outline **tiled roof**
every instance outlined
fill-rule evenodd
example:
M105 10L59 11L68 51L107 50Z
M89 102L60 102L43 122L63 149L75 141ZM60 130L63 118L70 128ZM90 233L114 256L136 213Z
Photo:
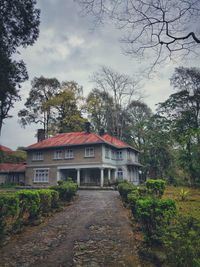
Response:
M10 163L0 163L0 173L9 172L25 172L26 165L23 163L16 164Z
M27 147L27 150L32 149L38 149L52 147L56 147L63 146L91 144L102 143L106 143L110 145L114 146L118 148L125 148L129 147L133 149L135 149L124 142L116 138L109 135L110 134L105 134L102 136L99 135L94 133L78 132L72 132L70 133L66 133L58 134L53 137L44 140L40 142L34 144Z
M5 146L1 145L0 146L0 151L6 152L10 153L14 151L9 148Z

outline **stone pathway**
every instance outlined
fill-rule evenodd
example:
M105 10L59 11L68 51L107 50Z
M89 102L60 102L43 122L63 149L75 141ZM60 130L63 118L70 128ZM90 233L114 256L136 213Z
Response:
M27 267L31 266L38 267L42 266L49 267L64 267L68 266L81 267L95 267L102 266L109 267L132 266L134 267L145 266L138 260L137 249L132 230L130 220L128 216L128 212L123 206L117 191L79 191L78 197L71 205L64 208L64 210L47 219L41 225L32 227L26 227L24 231L11 239L8 244L0 249L0 267L10 266L21 267Z

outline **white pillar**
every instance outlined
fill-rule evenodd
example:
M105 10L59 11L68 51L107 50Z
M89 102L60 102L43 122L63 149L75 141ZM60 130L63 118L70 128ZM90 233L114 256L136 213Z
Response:
M108 179L110 182L111 178L111 169L108 169Z
M80 185L80 169L77 169L77 183L79 187Z
M60 181L61 180L60 171L61 170L57 169L57 181Z
M101 168L101 175L100 186L103 187L104 183L104 170L105 169Z

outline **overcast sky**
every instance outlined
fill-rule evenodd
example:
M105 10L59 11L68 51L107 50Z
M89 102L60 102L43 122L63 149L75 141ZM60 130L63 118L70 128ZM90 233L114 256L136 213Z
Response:
M142 67L146 64L145 60L139 62L135 59L124 55L122 51L122 45L119 41L120 36L120 32L108 24L94 29L92 18L80 16L78 5L72 0L38 0L38 5L41 10L40 36L34 45L22 51L20 56L25 61L29 75L29 81L23 84L21 93L22 101L16 103L14 109L10 112L13 117L4 121L0 143L15 150L19 146L27 146L36 142L36 129L40 127L39 125L30 125L24 129L19 125L17 115L18 111L22 108L30 89L30 81L35 77L45 76L50 78L55 77L61 81L66 80L74 80L83 86L85 96L93 87L89 77L93 72L98 70L100 65L104 65L112 68L118 71L129 75L141 80L141 89L145 94L145 101L154 111L156 103L163 101L173 92L173 88L171 88L169 80L175 68L182 64L181 62L177 63L170 62L162 65L159 70L151 80L145 79L142 75ZM197 66L197 63L188 61L186 66Z

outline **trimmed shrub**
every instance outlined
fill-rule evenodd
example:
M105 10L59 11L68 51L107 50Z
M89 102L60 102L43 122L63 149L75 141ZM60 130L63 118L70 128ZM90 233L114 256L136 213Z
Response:
M14 226L17 221L19 214L19 198L16 194L8 193L1 193L0 196L0 236L5 234L8 232L12 231L12 230Z
M36 191L38 190L21 190L17 192L14 194L18 195L20 203L19 202L20 210L20 217L23 218L24 214L28 214L28 218L26 219L31 220L35 219L39 216L40 204L40 200L39 193Z
M138 190L133 190L129 193L128 193L127 197L127 201L133 213L134 214L136 210L136 203L137 201L140 197Z
M133 184L126 181L124 181L118 184L118 190L122 198L126 203L127 201L127 197L130 192L134 190L137 190L137 187L133 185Z
M59 194L59 199L62 201L70 201L75 194L76 194L78 187L79 186L75 183L71 181L67 181L65 182L60 185L51 187L50 189L56 190Z
M164 180L158 179L156 180L150 179L146 181L146 186L149 194L150 194L155 197L159 197L160 198L164 193L165 188L166 186L166 182Z
M51 208L54 209L58 208L60 206L59 203L59 193L55 190L50 189L51 197Z
M186 267L190 266L195 267L199 267L200 265L200 221L192 217L182 217L181 215L175 223L170 225L166 230L164 237L163 235L164 248L167 255L167 262L170 266L179 267Z
M40 207L39 209L41 214L45 214L49 212L50 212L51 208L51 204L52 200L51 190L49 189L40 189L42 190L37 190L38 194L39 194L40 202Z
M154 198L152 198L148 197L150 198L145 198L137 200L136 205L135 203L136 218L141 224L142 230L145 236L146 241L150 243L159 242L161 243L161 239L163 232L164 228L170 223L171 219L175 216L176 212L176 208L175 201L171 199L165 199L165 200Z

